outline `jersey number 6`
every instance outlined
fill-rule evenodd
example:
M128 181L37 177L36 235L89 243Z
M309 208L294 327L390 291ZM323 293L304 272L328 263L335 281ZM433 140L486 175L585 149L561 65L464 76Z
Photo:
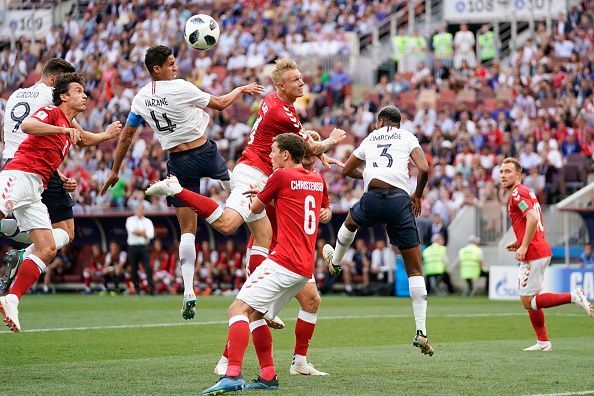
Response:
M315 207L315 198L311 195L306 195L304 203L304 230L307 235L312 235L315 233L317 224L316 216L314 211Z

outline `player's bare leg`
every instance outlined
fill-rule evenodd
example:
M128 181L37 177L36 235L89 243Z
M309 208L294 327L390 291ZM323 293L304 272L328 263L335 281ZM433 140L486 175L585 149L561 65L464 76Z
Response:
M416 334L413 341L413 346L420 348L423 354L432 356L434 352L427 336L426 325L427 297L427 292L425 282L423 275L420 245L409 249L400 249L407 273L409 282L409 290L411 298L416 327Z
M317 314L321 300L315 282L308 282L296 296L301 306L295 327L295 333L296 341L294 350L294 354L290 370L290 375L307 375L324 376L329 374L318 370L310 363L308 363L306 358L309 345L315 329L315 325L317 321Z
M18 305L21 298L37 280L46 266L55 256L57 250L52 230L48 229L38 229L30 231L30 236L35 246L34 252L26 259L22 263L15 280L7 295L0 297L0 313L4 318L4 323L14 332L19 332L21 328L18 315Z
M197 303L197 299L194 290L194 276L196 257L195 236L197 224L197 215L191 208L183 207L175 207L176 213L180 226L181 234L179 248L179 257L181 264L181 269L184 287L184 292L181 313L183 318L187 320L195 318L195 312Z

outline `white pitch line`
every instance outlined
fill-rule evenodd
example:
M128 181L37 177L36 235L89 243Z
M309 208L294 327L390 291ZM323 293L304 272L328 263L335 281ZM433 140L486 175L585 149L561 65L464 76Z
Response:
M564 396L583 395L594 395L594 390L590 390L586 391L580 391L572 392L558 393L542 394L538 394L528 395L531 396Z
M158 323L150 324L140 324L118 325L96 326L71 327L55 328L26 329L21 331L23 333L41 333L54 332L77 331L88 331L101 330L124 329L153 328L184 326L198 326L226 324L229 322L220 320L219 321L191 322ZM413 314L390 314L386 315L352 315L330 316L320 316L319 320L338 320L361 319L378 319L411 318ZM513 313L486 313L464 314L452 314L432 315L429 317L466 318L523 316L527 314L519 312ZM0 330L0 334L12 334L12 332ZM286 321L293 321L297 318L287 318ZM571 314L555 314L558 315L573 315Z

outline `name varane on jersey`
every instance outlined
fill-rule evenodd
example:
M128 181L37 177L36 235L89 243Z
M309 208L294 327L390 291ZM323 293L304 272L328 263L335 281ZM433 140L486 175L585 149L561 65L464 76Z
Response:
M206 93L191 83L181 79L153 81L139 90L133 100L130 113L126 124L136 127L140 126L143 119L149 124L155 133L163 149L169 149L184 143L190 142L203 136L210 119L209 115L203 110L210 103L210 94Z

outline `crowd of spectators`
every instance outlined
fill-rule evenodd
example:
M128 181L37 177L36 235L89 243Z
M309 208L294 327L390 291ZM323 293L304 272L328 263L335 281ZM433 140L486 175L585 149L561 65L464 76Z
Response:
M592 95L594 64L594 2L584 0L554 21L551 32L538 23L535 35L503 62L491 50L474 52L476 41L486 47L490 38L488 25L475 34L466 27L443 26L432 38L413 30L404 51L415 55L413 71L405 72L401 67L392 74L379 75L377 85L354 91L347 65L336 60L330 69L319 66L305 70L306 94L294 104L305 128L326 132L337 126L349 131L349 139L329 154L344 161L360 141L374 128L374 116L383 105L395 104L402 109L402 127L416 133L431 163L429 184L423 202L422 239L429 244L435 227L447 226L461 207L499 205L498 164L506 155L518 157L526 171L525 183L532 188L543 202L554 202L585 183L594 151L594 103ZM20 85L34 83L45 60L55 56L67 59L87 76L88 111L77 120L86 130L99 131L115 119L125 122L134 93L149 80L143 61L145 49L159 42L174 48L180 75L216 96L253 80L274 91L268 72L275 58L289 56L304 61L313 57L348 55L351 51L350 36L366 33L403 5L402 1L371 2L360 0L318 0L282 2L266 0L238 1L210 1L181 6L175 2L112 1L91 3L80 11L80 20L68 14L63 24L35 43L21 37L14 52L7 48L0 53L0 119L7 96ZM146 211L167 209L164 199L146 200L141 190L166 175L166 155L146 125L138 133L122 167L120 182L103 197L98 194L112 167L115 142L107 142L96 148L72 149L60 170L78 181L75 211L102 211L108 208L131 209L144 204ZM261 100L246 97L223 113L212 112L207 134L218 143L231 171L244 146ZM183 40L182 29L188 16L203 12L214 16L221 25L222 34L218 44L210 51L192 51ZM362 182L343 178L336 169L323 169L333 211L346 211L361 196ZM204 180L201 191L223 204L227 196L216 181ZM216 265L197 274L214 282L219 273ZM416 169L412 168L411 187L416 185ZM358 263L357 268L372 268Z

